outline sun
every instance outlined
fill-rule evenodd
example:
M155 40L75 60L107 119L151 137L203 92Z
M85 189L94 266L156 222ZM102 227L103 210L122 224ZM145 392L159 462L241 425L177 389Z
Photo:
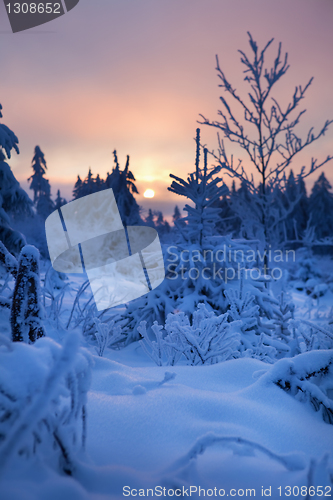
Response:
M151 189L146 189L146 191L145 191L143 196L146 198L153 198L155 196L155 192Z

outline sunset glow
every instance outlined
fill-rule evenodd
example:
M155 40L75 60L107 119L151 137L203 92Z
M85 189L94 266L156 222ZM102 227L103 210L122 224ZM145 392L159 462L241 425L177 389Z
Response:
M13 130L19 139L20 155L13 154L9 164L21 186L31 194L27 180L30 176L34 147L38 144L44 153L47 164L47 178L50 182L53 200L59 188L63 197L70 201L78 174L84 180L90 167L94 178L99 174L104 180L114 167L113 150L117 151L120 167L124 168L128 154L139 195L136 200L145 209L163 210L163 215L172 217L175 205L183 202L182 198L167 190L170 185L169 173L185 178L193 171L195 158L195 133L201 114L212 120L218 118L220 92L215 56L219 56L220 65L239 94L247 99L248 85L244 81L238 50L249 51L247 30L251 32L261 49L274 36L274 41L267 53L265 64L270 64L280 41L283 53L289 52L290 71L274 96L284 107L296 85L305 85L313 75L314 80L305 97L306 116L301 123L301 137L313 124L315 134L321 129L324 120L333 116L333 106L330 83L333 77L331 61L333 2L322 0L318 9L318 1L286 0L271 3L267 10L267 0L224 2L219 0L158 2L143 0L145 10L139 2L102 2L103 6L96 9L95 2L83 2L72 12L53 21L51 31L34 28L18 35L7 36L10 29L4 3L0 1L0 36L5 42L0 47L2 68L0 101L3 107L4 123ZM332 153L332 135L331 131L310 149L300 153L298 162L292 165L295 174L314 157L320 161ZM227 156L243 160L244 168L248 167L248 157L236 142L225 141ZM201 126L201 136L208 149L217 151L217 129ZM153 186L156 193L151 199L144 194L148 186ZM308 191L318 176L309 176ZM87 31L94 28L94 39L87 38ZM328 181L333 182L333 172L327 168ZM43 79L35 81L42 67ZM243 119L242 112L236 106L235 113ZM227 175L223 180L230 185ZM114 27L110 31L110 18Z
M144 193L144 197L147 198L153 198L155 196L155 192L151 189L147 189Z

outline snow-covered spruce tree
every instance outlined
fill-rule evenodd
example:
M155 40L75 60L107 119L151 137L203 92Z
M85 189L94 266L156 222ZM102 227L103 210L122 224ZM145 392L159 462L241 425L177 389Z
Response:
M156 228L159 234L162 238L167 236L171 229L169 224L167 220L165 220L162 212L160 211L158 211L156 215L157 215L156 224Z
M63 205L67 204L67 203L66 199L62 198L61 195L60 190L57 191L57 196L54 202L54 209L56 210L60 209Z
M145 224L150 227L155 228L155 214L152 209L150 209L149 208L148 213L147 217L144 220Z
M317 239L322 239L328 237L333 237L333 199L332 186L326 178L323 172L313 186L309 200L309 211L311 218L311 224L314 228Z
M276 84L283 77L289 68L287 54L281 61L281 42L277 54L271 69L264 69L264 56L273 39L269 41L261 52L250 34L248 32L252 58L248 57L243 51L239 51L241 55L241 62L244 66L245 80L250 85L249 102L242 98L231 84L222 70L217 56L217 71L220 82L219 86L230 96L236 107L231 107L224 96L219 97L223 108L218 113L222 121L211 121L202 115L201 123L217 129L223 136L243 149L250 160L245 168L241 161L236 165L228 159L223 139L218 135L218 153L210 152L222 169L233 178L245 183L252 196L250 203L241 206L238 215L242 219L244 228L250 237L260 238L262 244L262 249L267 251L268 245L277 246L283 237L280 226L292 213L299 199L289 200L287 206L276 201L276 192L285 189L284 171L290 166L296 155L324 135L332 121L327 120L320 131L316 134L310 129L304 141L296 134L295 129L306 110L294 113L312 82L312 77L304 88L297 86L290 102L284 109L270 93ZM304 179L332 159L331 155L319 163L313 157L307 171L304 166L299 175L300 179ZM238 110L244 112L244 122L239 121ZM255 182L254 174L259 175L259 184Z
M73 194L73 200L78 199L83 196L81 194L82 190L83 182L78 174L77 179L77 180L74 186L72 194Z
M214 177L221 169L221 167L213 167L209 172L207 158L207 149L204 147L204 169L200 168L200 129L198 128L196 132L196 158L195 163L196 169L194 173L190 174L186 181L172 174L169 175L174 180L168 190L174 193L188 198L194 205L194 207L186 204L184 208L188 215L183 220L186 224L186 229L180 229L185 241L190 244L194 243L202 246L204 239L213 235L214 229L218 221L220 209L211 207L220 197L228 191L227 187L223 184L221 185L222 179L218 177Z
M44 220L53 212L55 207L54 204L53 200L51 198L51 188L48 180L44 180L46 181L44 185L44 191L40 196L38 199L36 207L37 213L40 217Z
M32 343L45 335L42 323L42 309L40 297L39 255L38 251L34 246L26 245L21 252L18 261L18 268L11 306L11 321L12 339L14 342L21 341Z
M296 177L291 169L286 184L286 196L287 200L291 200L293 203L297 199L297 201L293 211L284 223L285 227L285 238L289 241L297 242L306 229L309 217L308 208L308 201L304 179L299 176ZM284 197L284 192L280 194Z
M236 192L228 190L214 205L216 207L220 209L220 219L216 226L217 232L222 235L227 234L231 234L236 237L239 235L239 218L235 213L232 207L232 198Z
M135 178L133 174L129 169L129 158L128 154L124 170L120 170L117 153L115 149L113 153L114 157L115 167L113 168L112 173L107 175L105 182L105 188L112 188L114 193L115 197L122 221L125 226L130 225L134 225L142 223L142 220L140 216L140 208L135 199L133 194L139 194L135 184Z
M51 198L51 188L48 180L44 176L46 172L47 167L46 162L44 155L39 146L36 146L34 152L32 163L33 175L29 177L28 181L30 181L30 187L34 192L34 202L38 214L44 221L54 209L54 204Z
M158 233L161 240L162 241L164 241L168 236L171 230L170 226L167 220L165 220L162 212L160 211L154 211L150 209L149 208L148 215L144 220L145 224L157 230Z
M176 204L174 211L173 218L173 222L175 225L175 221L176 221L181 218L181 214L179 209L177 205Z
M136 327L142 321L146 321L149 329L155 320L160 324L164 324L168 314L177 310L186 313L191 320L194 311L200 302L205 303L207 307L223 314L228 306L222 292L225 286L226 270L227 265L236 266L234 262L227 263L224 258L222 263L217 257L217 251L221 257L231 249L244 249L244 245L234 243L229 237L215 237L214 232L214 227L219 218L219 209L211 207L227 189L216 175L219 171L220 167L209 169L207 162L207 151L204 152L204 167L200 168L199 160L200 152L200 132L198 128L196 136L196 151L195 172L189 175L187 181L172 175L173 181L170 190L187 198L194 206L186 205L184 210L188 213L186 218L176 220L175 224L180 241L178 245L163 245L166 277L162 284L145 296L128 304L125 311L119 318L125 331L129 331L128 341L136 340L140 337ZM231 269L233 277L235 276L234 269Z
M143 224L140 215L140 209L133 195L138 193L135 183L135 178L133 174L129 169L129 157L128 155L124 171L120 169L116 150L113 152L115 165L111 173L107 173L106 180L101 179L99 174L94 178L90 168L87 177L82 181L79 174L73 190L73 199L77 199L102 190L112 188L114 193L117 204L122 220L125 225Z
M73 199L78 199L105 189L105 182L100 178L99 174L94 178L90 167L86 178L82 181L79 174L73 190Z
M178 301L177 308L191 315L195 307L202 301L217 311L224 312L227 305L222 292L226 286L227 281L235 279L237 263L234 257L236 250L245 251L248 247L239 242L235 242L228 236L223 236L216 234L216 227L219 223L221 209L214 205L228 192L228 188L217 174L222 170L220 166L208 168L207 149L203 147L204 159L204 166L200 168L200 129L196 130L196 147L195 172L191 174L184 180L172 174L169 175L174 180L168 190L185 197L194 205L185 204L184 210L187 216L174 222L181 236L180 241L167 262L169 271L179 281L178 288Z
M26 242L24 237L20 232L15 230L12 226L16 218L27 215L32 217L32 204L28 196L15 178L10 167L6 162L6 157L10 158L12 149L19 153L18 145L18 140L15 134L4 124L0 124L0 239L11 252L17 255ZM0 119L2 116L1 111L2 107L0 103Z
M32 182L30 184L30 189L32 189L34 193L34 203L36 204L41 193L43 193L45 180L44 176L46 172L47 167L45 157L44 159L44 154L41 150L39 146L36 146L34 152L32 163L32 168L34 172L32 176L27 179Z
M84 180L80 191L80 197L86 196L91 194L97 192L97 190L95 180L91 171L90 167L87 176Z

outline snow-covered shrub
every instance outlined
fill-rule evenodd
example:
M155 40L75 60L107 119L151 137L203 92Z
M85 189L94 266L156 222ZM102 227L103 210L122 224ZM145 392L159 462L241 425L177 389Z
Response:
M33 346L23 343L8 343L0 347L0 471L9 461L29 459L35 454L48 465L59 471L72 474L75 468L75 453L81 449L84 444L86 431L86 396L89 388L91 359L88 352L79 348L79 335L70 332L63 347L48 338L39 339Z
M162 366L164 361L163 357L167 357L167 364L174 366L182 355L176 351L173 356L168 357L169 352L168 352L163 339L163 326L157 324L156 320L151 328L157 340L151 340L146 328L147 321L141 321L138 327L138 330L144 339L139 342L143 349L150 358L155 362L157 366Z
M320 280L321 276L321 272L319 268L316 260L313 255L311 247L305 246L306 247L299 248L296 252L296 256L294 264L290 266L290 275L292 280L298 280L302 282L297 286L303 289L304 287L304 283L311 279Z
M232 321L241 321L240 334L240 352L242 356L256 358L271 363L275 362L276 354L276 349L271 345L272 341L264 332L261 328L258 304L255 304L255 296L249 291L244 292L241 279L239 290L232 288L226 289L224 292L228 300L230 308L228 313Z
M96 327L95 337L97 342L96 350L98 355L102 357L104 353L105 348L109 347L125 340L126 336L122 334L122 330L120 325L115 325L115 321L111 319L110 323L104 323L100 321L96 316L94 320Z
M43 299L43 304L46 317L56 322L57 328L61 326L60 317L63 311L63 305L66 292L71 289L69 283L65 281L68 279L66 274L55 271L51 265L45 274L43 286L41 288L41 292Z
M0 263L8 273L10 273L15 277L17 276L18 264L18 263L16 259L7 249L4 244L0 241Z
M228 312L232 321L241 321L241 326L240 330L241 338L240 352L242 356L255 358L270 363L274 363L278 356L280 357L290 350L285 341L280 339L276 334L274 330L274 324L271 319L277 310L276 306L276 302L269 294L265 288L258 288L259 282L256 287L250 282L245 284L242 275L237 288L227 288L224 292L229 304L229 308Z
M163 326L159 325L155 322L152 329L156 336L156 341L151 341L146 328L146 322L141 322L138 329L144 339L140 342L146 353L160 366L163 364L163 360L166 359L168 364L173 365L177 363L182 356L186 359L186 364L191 365L211 364L238 357L238 350L240 336L237 330L241 327L240 322L228 323L228 314L216 315L213 311L209 311L204 304L199 304L193 315L193 320L191 325L189 318L183 313L169 314L165 323L163 333Z
M322 326L306 320L300 319L296 320L292 320L290 324L293 334L294 340L292 344L292 355L308 352L308 351L333 349L333 333L329 326Z
M279 308L275 308L275 317L274 321L276 328L276 334L281 338L287 341L289 340L291 334L289 324L290 320L294 318L294 305L291 300L289 296L282 292L281 293L279 299Z
M315 411L320 413L324 421L333 425L333 350L317 350L298 355L291 359L290 358L277 361L264 376L264 381L273 383L300 401L309 404Z
M89 290L90 284L89 280L86 280L80 287L76 294L70 313L69 318L66 325L66 330L70 326L74 329L79 326L81 326L83 335L87 335L88 336L92 335L96 328L94 321L94 317L96 316L97 310L93 295L90 289Z
M0 259L1 277L4 281L1 286L0 293L0 306L7 309L11 309L11 295L12 293L9 287L9 283L12 277L16 278L17 274L18 267L18 263L16 259L7 249L0 240Z
M42 325L42 310L40 294L39 257L39 252L34 246L26 245L21 251L18 262L18 268L11 307L11 321L12 337L13 341L33 342L44 335L44 329Z
M68 279L66 274L61 272L57 271L50 265L45 275L45 278L44 283L49 289L53 289L60 290L66 287L66 282Z

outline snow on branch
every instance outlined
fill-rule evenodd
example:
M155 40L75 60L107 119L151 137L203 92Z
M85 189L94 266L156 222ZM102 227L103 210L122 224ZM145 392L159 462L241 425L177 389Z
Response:
M141 322L138 330L144 339L139 342L144 350L158 366L162 366L166 360L167 365L174 365L183 357L187 365L195 365L212 364L239 356L237 349L240 343L240 336L238 332L242 323L238 321L228 323L228 314L216 315L213 311L209 311L202 302L193 315L192 325L189 319L184 313L169 314L165 323L164 327L155 323L151 328L157 340L151 340L146 328L146 322Z
M34 345L15 343L10 351L0 353L2 370L0 377L0 433L1 437L0 448L0 472L4 473L7 465L18 455L29 460L36 454L48 461L53 455L59 463L55 467L71 476L75 467L74 453L78 450L78 445L84 445L86 429L85 413L86 396L90 383L90 372L91 360L87 352L79 348L79 335L72 333L67 336L63 348L48 338L41 339ZM78 434L79 421L82 420L81 429L81 440Z
M122 334L122 329L120 325L115 325L115 321L111 319L110 324L101 322L96 316L94 320L96 327L95 337L97 342L96 350L98 355L102 357L106 348L116 344L122 342L126 339L126 335Z
M320 414L323 420L328 423L333 424L333 402L332 398L333 390L333 354L332 350L314 350L297 355L291 359L282 359L276 362L262 378L262 383L273 383L298 400L307 404L313 409Z
M184 456L180 458L169 467L166 472L174 472L188 466L190 462L197 459L199 455L201 455L210 447L216 444L221 444L227 447L234 448L234 445L238 445L237 454L241 454L248 455L248 449L262 453L268 457L268 458L277 462L283 466L289 471L295 471L304 470L308 464L304 463L304 459L301 455L295 454L281 455L277 454L260 444L241 437L225 436L220 436L213 433L207 433L207 434L198 439L192 447Z

